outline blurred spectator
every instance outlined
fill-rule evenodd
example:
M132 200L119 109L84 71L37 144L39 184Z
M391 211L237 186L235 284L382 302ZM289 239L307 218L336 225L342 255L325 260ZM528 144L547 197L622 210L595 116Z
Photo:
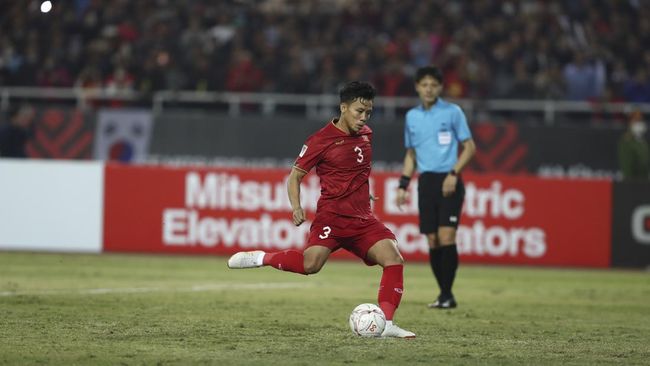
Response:
M105 82L105 91L111 95L122 94L134 91L134 78L125 68L120 66L115 69L113 73L109 75ZM110 106L115 107L120 107L124 106L124 101L117 99L109 101Z
M244 49L239 49L234 51L234 53L227 74L226 86L228 90L238 92L250 92L262 90L264 77L262 70L257 67L254 63L250 52Z
M520 60L515 63L515 70L514 79L511 87L509 92L507 96L514 99L534 99L535 95L535 87L533 82L529 74L525 64Z
M623 94L626 101L638 103L650 103L650 79L645 68L639 67L633 77L625 81L623 85ZM650 65L646 66L650 68Z
M410 41L409 48L413 65L413 66L417 68L425 66L431 64L433 58L434 46L431 40L431 35L427 32L425 28L420 28L416 33L414 38Z
M82 89L96 89L103 88L104 84L102 80L101 73L97 67L89 66L81 70L74 84L75 88Z
M601 76L604 71L604 67L602 63L597 61L588 61L583 51L578 50L574 52L572 61L565 65L563 72L565 83L567 87L567 99L579 101L584 101L594 97L600 97L602 94L602 89Z
M59 61L52 55L46 57L44 62L37 72L37 85L43 87L71 87L73 84L72 76L66 66Z
M619 165L623 175L623 180L646 180L649 178L650 164L650 150L645 135L647 131L647 125L640 112L636 111L631 114L629 121L628 128L619 141L618 152Z
M105 83L106 91L109 93L114 94L128 92L133 91L134 77L123 67L117 67L111 75L109 75Z
M374 82L379 95L386 96L401 96L408 95L413 87L412 79L406 77L403 71L404 65L398 58L392 59L383 66L381 71Z
M23 158L27 157L26 150L26 144L33 134L33 122L35 114L33 107L26 105L22 105L14 109L10 110L9 114L8 123L0 126L0 157Z

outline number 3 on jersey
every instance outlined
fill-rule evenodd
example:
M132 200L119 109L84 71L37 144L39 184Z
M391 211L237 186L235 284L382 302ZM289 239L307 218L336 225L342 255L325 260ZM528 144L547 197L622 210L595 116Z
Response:
M363 162L364 157L362 153L362 149L360 147L356 146L355 145L354 151L358 154L358 158L355 160L360 163Z
M324 228L323 226L323 234L319 235L320 240L321 239L325 239L328 238L330 233L331 233L331 228L329 226L325 226Z

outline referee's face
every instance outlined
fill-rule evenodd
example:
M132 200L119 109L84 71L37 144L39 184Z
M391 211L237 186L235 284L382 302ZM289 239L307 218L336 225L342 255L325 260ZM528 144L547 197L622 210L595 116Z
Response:
M442 91L443 86L439 81L431 76L426 76L416 83L415 88L422 102L427 106L434 104Z

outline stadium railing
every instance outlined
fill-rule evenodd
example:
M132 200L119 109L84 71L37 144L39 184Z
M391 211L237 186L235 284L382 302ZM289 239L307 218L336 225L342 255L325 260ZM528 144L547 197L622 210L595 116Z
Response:
M242 114L242 110L252 109L265 116L272 116L286 108L292 108L293 112L304 113L306 118L320 118L331 115L332 109L337 107L339 102L338 96L334 95L265 93L211 92L189 91L159 91L149 94L126 90L74 88L2 87L0 87L0 110L7 110L13 100L25 100L49 102L58 101L73 103L80 109L93 107L97 101L119 101L129 103L136 103L141 106L149 106L155 114L160 114L168 107L204 107L208 105L219 105L229 116L236 117ZM507 114L524 113L534 115L537 120L551 126L559 120L558 115L565 114L581 115L587 118L596 113L602 118L637 110L650 114L650 103L641 104L629 103L602 103L585 101L489 99L485 100L475 99L454 99L465 111L470 118L498 113ZM376 101L383 120L400 120L404 110L418 104L417 97L378 97Z

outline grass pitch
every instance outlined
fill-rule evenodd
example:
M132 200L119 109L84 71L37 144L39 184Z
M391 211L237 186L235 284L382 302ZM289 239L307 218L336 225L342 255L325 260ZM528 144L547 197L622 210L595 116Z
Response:
M524 364L575 365L620 364L650 364L650 273L638 271L579 270L473 266L461 265L455 289L460 308L444 311L425 308L435 295L429 267L423 264L406 264L404 297L395 319L397 324L418 334L415 340L356 338L350 331L346 318L358 303L375 302L381 268L367 267L360 262L329 262L318 275L302 276L265 268L250 270L227 270L224 257L41 254L0 252L0 364L111 365L238 365L242 364L275 365L385 364L389 365L476 364L520 365Z

